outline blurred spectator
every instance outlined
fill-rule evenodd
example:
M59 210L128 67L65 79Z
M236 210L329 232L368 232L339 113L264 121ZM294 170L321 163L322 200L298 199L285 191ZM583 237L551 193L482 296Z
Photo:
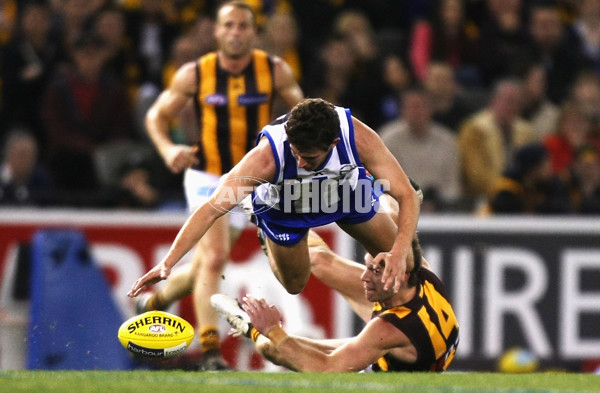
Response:
M335 35L327 39L319 50L318 62L313 63L313 66L308 71L307 77L302 85L307 97L319 97L337 105L344 105L343 100L345 94L350 87L350 81L355 63L355 58L348 42L342 37Z
M42 205L51 202L52 183L50 175L43 167L38 164L38 145L35 137L25 129L17 128L12 128L3 142L2 160L0 164L0 205Z
M333 33L342 37L347 41L354 57L354 63L351 75L351 88L343 98L340 104L352 108L353 113L367 123L374 127L378 127L381 123L378 101L383 91L380 56L374 29L365 12L355 9L346 9L339 13L334 21Z
M535 136L532 125L520 117L520 102L522 94L522 87L520 81L504 79L498 82L494 88L488 106L473 115L464 122L459 131L458 144L464 195L475 202L480 198L489 198L493 193L496 182L510 161L513 151L520 146L535 140Z
M576 151L574 160L570 168L569 177L572 186L575 190L577 198L577 212L581 214L600 214L600 164L598 148L595 145L587 144L582 146Z
M555 131L542 140L548 151L553 172L558 175L563 175L573 163L575 152L589 140L589 135L591 128L591 124L585 113L580 106L573 102L569 101L561 105L560 113Z
M303 71L303 67L298 45L298 27L294 18L289 12L276 12L266 18L263 31L261 35L261 48L270 53L278 56L285 60L290 66L297 81L301 82ZM274 103L273 113L278 114L284 114L287 110L286 104L278 97Z
M130 159L125 161L118 170L117 180L109 189L109 201L110 205L119 208L131 208L146 209L157 208L162 200L160 190L156 185L151 182L151 176L152 168L151 164L140 157L133 155Z
M571 25L575 22L578 17L579 9L581 0L555 0L558 9L561 16L561 21L567 25Z
M136 51L136 58L140 59L143 66L141 78L144 83L150 83L162 91L162 70L169 56L169 52L173 42L181 33L176 13L172 8L173 2L157 0L141 0L141 8L126 12L127 34L131 39L133 47Z
M393 30L408 31L413 22L429 13L436 3L436 0L404 1L374 0L365 1L363 0L344 0L343 2L338 0L330 0L330 2L343 4L346 9L350 8L359 10L365 14L376 28L378 34L381 32L389 32Z
M481 77L481 81L485 87L493 86L495 82L512 74L512 66L526 55L527 35L526 25L524 21L523 0L486 0L486 10L480 22L481 29L477 44L477 57L476 61Z
M94 157L95 150L105 144L130 138L133 130L130 105L123 83L114 74L105 68L107 57L103 41L96 35L85 35L76 40L72 62L62 65L55 74L45 94L42 110L42 114L47 126L51 168L58 186L71 190L95 190L98 186Z
M199 16L185 33L185 35L195 42L196 50L199 55L203 55L215 49L216 47L216 41L213 34L215 22L210 16Z
M548 83L547 90L548 97L555 103L559 103L567 97L569 90L569 86L573 83L574 77L586 64L581 48L574 39L570 38L567 30L562 24L558 8L550 3L534 3L530 10L529 33L530 37L527 54L532 60L543 64L546 70Z
M382 82L383 84L381 94L373 101L378 104L378 110L374 117L376 120L372 122L372 127L377 128L382 125L399 117L401 108L401 97L403 93L413 82L413 76L406 62L398 55L392 53L384 56L381 65Z
M495 214L513 214L517 213L534 214L565 214L573 211L567 187L552 171L549 156L543 144L536 142L525 145L518 149L501 177L496 182L490 205L491 212Z
M540 140L554 132L559 115L560 110L547 96L547 77L545 68L540 63L531 63L526 69L523 78L523 92L522 96L523 108L523 117L533 124L536 136Z
M279 13L289 14L291 11L291 6L288 0L245 0L252 8L256 16L256 20L257 24L259 30L263 30L268 22L268 19L272 16Z
M293 71L297 81L301 81L302 75L302 64L298 46L299 32L296 21L291 13L285 12L276 12L267 18L260 38L261 42L261 47L266 51L282 58L289 64Z
M314 48L320 48L324 45L324 40L332 34L331 27L337 14L346 6L343 1L330 0L318 1L294 0L289 0L293 14L298 24L299 30L299 34L302 38L299 43L301 56L306 54L306 58L302 60L306 70L312 69L316 66L315 61L320 62L319 56L320 50Z
M142 81L141 71L142 67L139 60L136 55L131 39L127 36L125 14L122 10L112 7L102 9L96 16L94 23L94 31L104 42L106 52L108 57L107 66L113 69L125 83L132 103L134 103L137 95L137 91Z
M211 19L217 5L218 1L196 0L187 0L183 1L177 1L173 2L178 14L179 23L184 33L191 29L195 29L198 21L204 19ZM209 34L209 37L204 37L210 39L211 39L212 34ZM212 29L207 32L212 33Z
M452 132L457 133L461 123L471 114L485 106L486 94L473 91L464 91L458 84L455 79L454 71L450 64L446 62L432 61L429 65L424 83L425 87L432 98L431 102L433 114L432 116L433 120L449 128Z
M0 77L3 81L0 100L2 104L0 108L0 135L6 133L12 126L19 125L28 129L35 136L39 146L45 146L45 128L40 115L41 99L49 78L57 61L57 47L50 39L49 33L50 27L50 11L47 5L37 3L30 3L23 7L22 13L15 33L5 49L0 54Z
M78 0L58 0L50 2L53 10L52 31L52 36L60 45L60 55L61 59L67 59L74 48L76 40L81 36L85 34L89 34L93 27L92 20L95 13L103 3L98 1Z
M1 47L8 43L12 36L15 27L17 23L18 15L18 5L16 0L0 0L0 47Z
M600 0L580 0L577 4L577 16L572 25L574 34L580 45L587 60L593 65L596 72L600 72Z
M590 138L596 141L600 145L600 120L600 77L595 71L585 70L577 74L573 83L571 86L570 97L574 104L584 112L591 124Z
M458 74L471 81L478 79L474 67L476 41L479 33L475 25L466 20L463 0L441 0L436 3L435 11L432 18L417 21L412 29L409 47L411 63L416 78L422 82L426 78L431 61L447 62Z
M424 194L424 199L422 210L428 212L444 210L455 204L460 194L458 159L455 136L449 129L431 121L431 100L427 92L422 89L411 88L403 94L402 103L402 117L383 126L379 132L384 143L401 164L409 177L419 184Z
M341 12L337 15L334 21L333 32L347 39L360 68L367 67L375 60L378 53L378 49L375 37L374 29L370 21L364 12L354 9L348 9Z

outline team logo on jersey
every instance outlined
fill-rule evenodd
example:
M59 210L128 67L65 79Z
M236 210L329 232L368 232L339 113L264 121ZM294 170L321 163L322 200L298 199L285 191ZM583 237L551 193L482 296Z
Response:
M211 187L210 196L220 186L220 192L208 201L213 207L226 213L237 214L243 214L258 213L270 209L274 206L268 201L275 201L279 200L279 189L265 180L248 176L243 176L239 177L224 177L218 184ZM256 197L253 190L257 187L270 196L264 200ZM227 211L226 204L238 204L242 211ZM259 186L264 184L265 188Z
M206 104L217 106L223 106L227 104L227 99L226 95L222 94L213 94L205 97L204 100Z
M243 106L247 106L264 104L268 101L268 97L267 94L255 93L247 93L249 94L244 94L239 96L238 99L238 105Z

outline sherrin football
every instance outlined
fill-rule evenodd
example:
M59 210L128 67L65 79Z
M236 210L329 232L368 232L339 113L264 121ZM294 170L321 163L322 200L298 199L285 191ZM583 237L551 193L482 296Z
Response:
M124 348L137 355L155 358L166 358L175 356L180 354L188 348L192 342L194 337L194 329L190 323L178 316L162 311L151 311L135 316L122 323L118 331L118 338Z

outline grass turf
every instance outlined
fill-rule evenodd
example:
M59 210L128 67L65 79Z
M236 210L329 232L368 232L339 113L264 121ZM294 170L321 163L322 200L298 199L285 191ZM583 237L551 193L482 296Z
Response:
M0 392L82 393L105 392L115 393L140 392L164 393L173 392L248 393L252 392L267 393L330 393L401 392L420 393L424 392L485 393L600 392L600 376L591 374L559 373L508 374L490 373L456 373L452 372L440 374L422 373L336 374L310 373L219 372L148 371L15 371L0 370Z

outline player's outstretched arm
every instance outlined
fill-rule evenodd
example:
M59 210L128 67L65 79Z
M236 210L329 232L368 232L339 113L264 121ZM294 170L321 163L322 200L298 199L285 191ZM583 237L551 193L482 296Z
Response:
M257 340L258 345L263 347L263 354L277 364L283 365L293 370L309 372L356 372L364 369L391 350L401 350L410 345L409 339L390 324L378 318L371 321L359 335L353 338L344 340L320 341L288 335L280 325L281 315L275 306L271 306L263 300L248 296L243 299L242 307L248 315L255 328L271 342L267 345Z
M385 181L388 188L388 192L398 203L399 208L397 222L398 226L397 235L391 250L375 256L376 262L384 258L386 263L382 280L385 284L385 289L392 288L397 292L402 282L406 280L407 262L408 255L412 252L412 238L416 230L420 209L420 203L416 192L412 186L408 177L396 159L383 143L379 136L369 127L354 117L353 122L355 133L355 139L358 153L362 162L372 175L379 181Z
M198 207L189 217L179 232L167 254L160 263L135 282L128 294L129 297L135 297L144 290L158 282L167 278L175 264L195 245L212 225L216 219L233 209L251 190L265 179L273 179L275 171L275 164L268 141L265 139L256 147L249 152L221 181L207 202Z

